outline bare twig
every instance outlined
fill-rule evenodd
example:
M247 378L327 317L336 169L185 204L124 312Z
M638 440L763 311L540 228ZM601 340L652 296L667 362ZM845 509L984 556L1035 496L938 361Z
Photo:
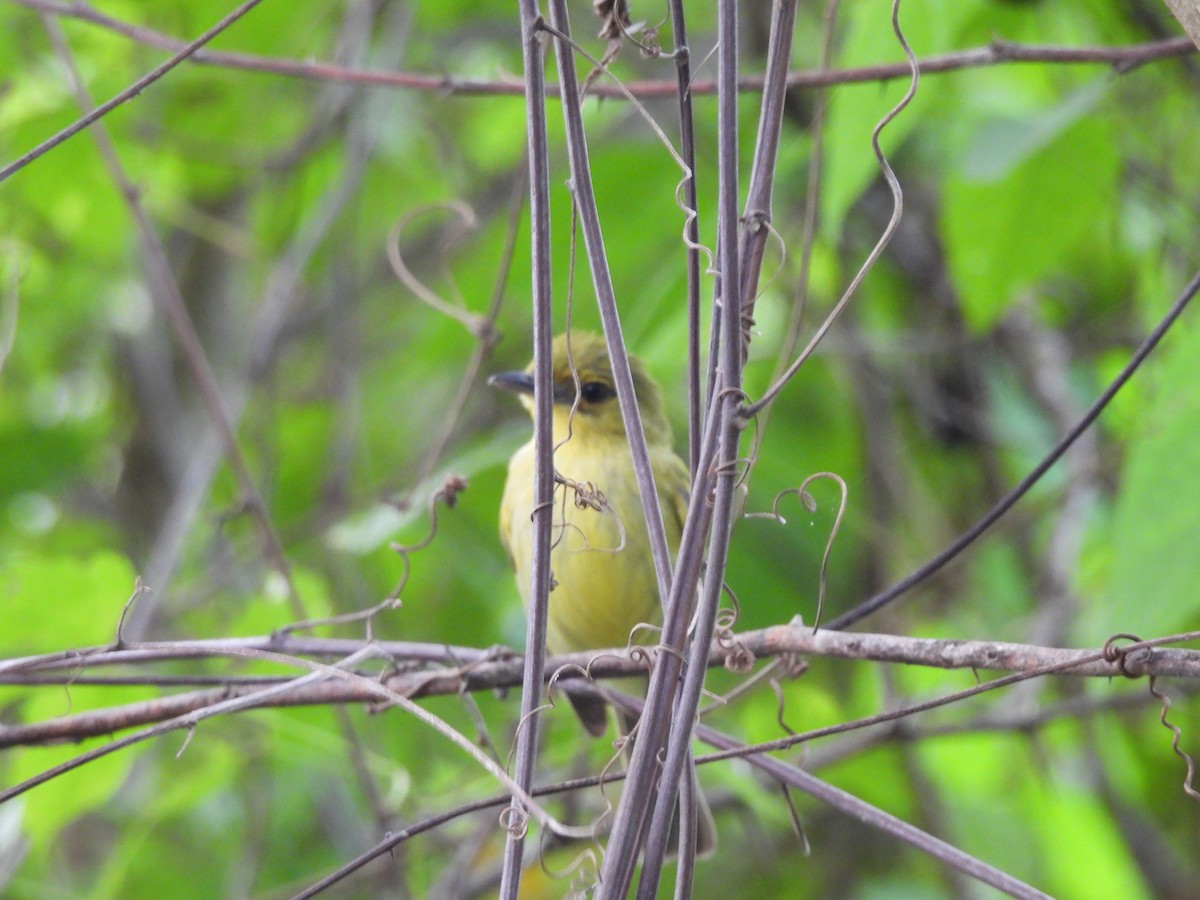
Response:
M0 170L0 183L7 178L116 108L139 94L143 90L195 53L259 4L263 0L246 0L192 42L186 44L166 61L103 104L92 109L84 116ZM22 4L35 8L46 9L33 2L26 2Z
M851 794L822 781L804 770L772 757L754 754L746 760L766 772L779 781L804 792L844 813L909 844L937 860L1015 897L1046 899L1050 896L980 860ZM736 749L738 742L704 726L699 726L697 733L702 740L715 746Z
M591 837L592 828L564 825L534 802L528 792L520 787L504 770L463 735L443 720L380 682L346 669L379 654L377 645L368 643L334 666L262 650L246 651L238 655L310 670L309 674L247 694L227 698L164 721L152 727L79 755L0 792L0 805L66 772L133 744L177 730L186 729L190 735L200 722L218 715L257 707L262 703L308 685L333 679L356 682L379 701L399 707L427 725L464 751L519 799L525 808L537 821L557 834L578 838Z
M1023 671L1043 665L1071 663L1068 675L1111 678L1124 673L1113 664L1086 664L1083 659L1092 652L986 640L917 638L898 635L822 630L815 633L801 621L736 634L737 648L724 641L714 641L706 665L722 665L744 651L758 658L796 654L946 668ZM0 660L0 685L72 683L86 670L114 666L136 666L187 659L238 657L248 651L273 650L294 656L330 658L349 656L368 642L361 639L299 637L277 635L185 641L144 642L99 646ZM515 685L506 667L519 658L499 656L492 650L428 642L370 641L389 662L469 667L468 690L490 689ZM572 666L598 677L624 677L645 672L645 664L627 657L624 647L552 656L547 661L547 672ZM1153 675L1200 679L1200 651L1154 649L1152 653L1126 658L1125 667L1139 676ZM1188 632L1140 642L1136 647L1148 649L1198 639L1200 633ZM438 678L454 675L443 671L414 692L416 696L461 690L463 682L457 680L453 688L438 685ZM172 685L179 676L172 673L140 683ZM219 676L195 676L209 683L235 683Z
M313 80L338 81L428 92L446 96L523 96L524 84L521 80L458 78L451 75L367 70L330 63L272 57L246 53L198 50L188 56L192 63ZM931 75L975 68L1012 64L1106 65L1124 73L1150 62L1193 55L1198 50L1186 36L1123 46L1093 46L1071 47L1026 44L998 39L985 46L923 58L920 62L922 74ZM150 46L173 51L187 46L183 41L157 31L112 17L85 3L56 0L12 0L22 6L84 21ZM788 73L788 88L820 88L840 85L888 81L909 76L909 66L905 61L838 70L817 69ZM628 82L625 87L639 99L670 98L678 96L678 82L664 79ZM761 92L766 78L749 74L738 79L738 90L745 93ZM716 94L716 82L710 78L689 82L689 94L696 96ZM588 91L592 96L619 99L626 95L613 85L596 84ZM558 84L547 84L548 96L558 96Z
M512 687L521 683L522 659L477 649L396 642L274 636L233 640L145 643L103 647L0 662L0 684L30 687L95 683L169 686L193 683L174 674L136 678L89 679L79 673L96 667L140 665L184 659L235 658L258 652L288 653L288 657L344 658L374 646L377 658L391 662L441 666L396 671L381 680L391 691L412 698ZM1173 635L1127 647L1120 660L1104 658L1103 651L1059 648L989 641L916 638L892 635L811 630L800 622L737 634L735 643L714 641L705 665L726 666L744 653L758 659L802 655L976 671L1009 671L1028 675L1051 672L1072 677L1112 678L1124 675L1173 677L1200 680L1200 651L1161 648L1161 644L1195 640L1196 634ZM280 681L273 679L210 675L200 680L220 687L70 715L48 721L16 725L0 725L0 748L81 739L160 721ZM547 659L543 677L573 681L616 678L645 673L645 662L623 649L561 655ZM294 689L273 699L263 697L258 707L374 702L375 694L357 681L332 681Z

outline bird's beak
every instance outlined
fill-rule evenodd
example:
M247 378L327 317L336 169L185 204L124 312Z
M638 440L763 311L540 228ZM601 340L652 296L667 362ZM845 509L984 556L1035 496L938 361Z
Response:
M495 374L488 378L488 385L494 387L510 391L515 393L532 395L534 391L534 378L530 373L519 371L514 371Z

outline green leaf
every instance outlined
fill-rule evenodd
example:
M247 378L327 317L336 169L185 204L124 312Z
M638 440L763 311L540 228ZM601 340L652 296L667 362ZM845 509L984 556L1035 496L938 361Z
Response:
M1093 84L1072 95L1032 120L997 119L980 124L964 164L963 174L947 182L943 225L948 266L960 290L965 319L977 332L989 329L1021 294L1052 273L1070 268L1076 257L1096 252L1096 245L1106 238L1113 213L1120 163L1109 124L1099 117L1083 118L1100 90Z
M1148 638L1200 626L1200 594L1196 589L1196 548L1200 525L1200 442L1197 438L1197 423L1200 412L1200 379L1195 378L1195 361L1200 353L1200 327L1182 321L1161 347L1160 356L1148 363L1154 375L1137 431L1131 437L1107 546L1112 555L1111 580L1101 609L1083 619L1079 630L1086 643L1097 644L1114 632L1132 632Z
M1036 808L1028 818L1037 837L1033 838L1046 848L1044 858L1050 879L1042 886L1057 896L1087 896L1099 885L1104 885L1105 895L1133 899L1151 897L1131 856L1128 843L1124 840L1103 799L1085 786L1055 781L1052 787L1031 793L1037 795Z
M0 558L0 594L4 599L4 627L0 632L0 653L16 656L98 644L114 639L122 610L134 588L135 574L128 559L114 552L98 552L82 557L26 552ZM63 615L64 608L70 608L70 615Z

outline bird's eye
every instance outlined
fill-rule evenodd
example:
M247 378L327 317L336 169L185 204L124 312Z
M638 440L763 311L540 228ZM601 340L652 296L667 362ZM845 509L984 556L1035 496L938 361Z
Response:
M593 381L582 383L580 390L580 395L582 400L589 404L598 404L616 395L615 392L611 386L603 382Z

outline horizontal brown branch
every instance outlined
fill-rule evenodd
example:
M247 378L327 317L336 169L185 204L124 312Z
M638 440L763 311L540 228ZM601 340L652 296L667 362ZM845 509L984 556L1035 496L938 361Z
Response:
M1057 667L1057 674L1088 677L1157 676L1200 678L1200 652L1138 644L1124 656L1124 666L1103 659L1101 652L988 641L918 638L881 634L817 631L798 625L783 625L745 633L712 648L710 664L739 668L754 659L793 655L848 659L945 668L1025 672ZM118 648L97 648L0 662L0 684L18 685L75 684L85 669L205 657L253 657L256 651L300 657L345 657L367 646L364 641L269 636L228 640L134 644ZM517 687L521 684L522 658L509 652L398 642L376 642L372 645L378 656L395 664L389 673L373 672L388 688L410 698ZM262 685L220 685L220 676L214 676L214 687L22 725L0 725L0 748L82 740L170 719L234 697L247 697L265 689ZM546 672L567 690L581 689L588 674L596 680L645 672L645 663L615 650L556 656L547 661ZM289 706L379 702L379 696L354 679L331 679L272 694L261 706Z
M524 96L524 82L514 79L476 79L418 73L369 71L333 64L234 52L203 50L191 55L192 62L227 68L315 80L345 82L463 96ZM982 47L928 57L918 61L922 75L1013 63L1037 63L1106 65L1124 72L1152 61L1195 54L1197 50L1189 38L1179 37L1131 45L1070 47L1023 44L999 40ZM108 15L84 3L65 3L58 0L16 0L20 5L60 16L81 20L158 49L176 52L187 42ZM910 77L909 63L902 61L847 69L807 70L790 73L786 81L791 88L816 88ZM674 97L678 89L675 78L627 82L628 92L640 99ZM599 83L588 89L590 94L619 100L628 98L626 93L614 85ZM765 77L752 75L739 78L739 89L744 92L761 92ZM715 79L696 79L690 88L693 95L716 94ZM557 85L547 84L547 95L560 96Z

